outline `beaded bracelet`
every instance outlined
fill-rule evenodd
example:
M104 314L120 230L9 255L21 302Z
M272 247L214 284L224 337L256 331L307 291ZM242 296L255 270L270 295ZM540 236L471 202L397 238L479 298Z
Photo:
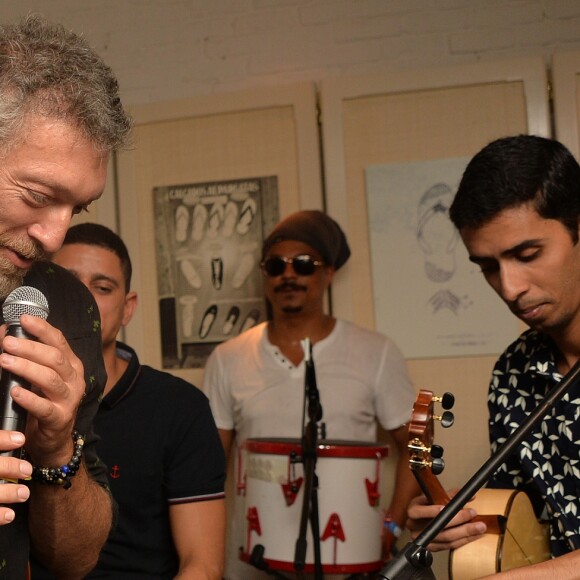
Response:
M82 453L84 444L84 437L76 429L72 434L74 445L73 455L70 461L65 465L55 468L41 467L33 466L32 475L32 479L44 484L59 485L68 490L72 486L71 478L75 476L78 471L80 466Z

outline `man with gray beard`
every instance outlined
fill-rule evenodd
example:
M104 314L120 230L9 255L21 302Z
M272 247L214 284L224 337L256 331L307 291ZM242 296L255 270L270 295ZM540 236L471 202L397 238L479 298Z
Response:
M29 16L19 23L0 27L0 292L2 300L21 283L38 289L47 297L50 313L47 320L23 314L19 320L24 331L38 340L5 336L1 343L0 369L26 380L33 388L13 387L10 392L13 401L28 415L25 432L0 430L0 479L0 578L23 579L30 550L55 576L69 579L82 578L94 566L113 521L113 503L106 487L106 473L96 457L92 421L106 377L101 355L98 311L90 294L72 275L44 260L59 249L72 218L101 196L104 189L109 155L124 143L132 125L120 102L117 82L111 71L82 38L37 16Z

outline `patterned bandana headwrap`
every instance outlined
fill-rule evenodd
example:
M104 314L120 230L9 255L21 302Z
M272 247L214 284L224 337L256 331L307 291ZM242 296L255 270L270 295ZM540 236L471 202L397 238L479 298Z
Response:
M320 254L326 264L337 270L347 261L350 255L350 249L344 233L337 222L321 211L317 210L303 210L290 215L280 222L273 230L263 244L262 256L265 257L272 246L281 241L290 240L302 242L310 246Z

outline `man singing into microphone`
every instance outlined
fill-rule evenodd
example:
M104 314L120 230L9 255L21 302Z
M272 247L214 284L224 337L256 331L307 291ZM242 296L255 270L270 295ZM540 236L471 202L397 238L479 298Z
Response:
M325 313L324 298L336 272L349 259L350 251L345 235L337 223L322 211L306 210L292 214L278 224L264 242L262 267L266 295L271 307L271 319L218 346L207 362L203 388L208 395L225 450L229 455L234 437L238 446L252 437L300 437L305 374L304 354L301 342L308 337L313 345L313 358L327 438L374 442L378 423L391 434L400 454L390 512L393 522L385 537L394 532L396 536L405 519L406 506L417 490L413 476L407 466L407 424L415 396L403 357L394 343L380 334L363 329ZM226 568L226 579L245 580L267 577L262 572L238 560L237 548L246 542L241 536L243 512L240 500L236 509Z
M11 451L24 446L26 461L17 456L0 458L0 479L32 481L0 484L0 578L23 579L30 549L58 578L82 578L94 565L112 524L112 501L106 487L105 469L97 460L92 422L106 377L100 348L99 317L93 298L84 286L66 271L45 261L61 244L73 215L85 209L103 193L109 155L124 143L132 124L122 108L115 76L83 39L59 26L48 25L41 17L29 16L19 24L0 26L0 296L2 300L15 288L23 284L38 288L47 298L50 311L48 321L32 316L22 316L20 322L24 331L38 341L6 336L1 343L0 368L29 382L33 390L15 387L10 394L28 417L25 433L0 430L0 451ZM78 469L69 469L79 454L82 458ZM58 469L58 478L50 468Z

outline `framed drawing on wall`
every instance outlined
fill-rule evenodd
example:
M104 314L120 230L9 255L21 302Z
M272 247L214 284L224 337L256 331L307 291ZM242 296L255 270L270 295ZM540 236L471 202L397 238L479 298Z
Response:
M374 237L383 234L367 201L367 180L376 167L383 167L383 175L375 177L384 182L392 178L384 173L385 166L418 169L424 163L470 158L487 143L496 138L512 134L529 133L550 136L546 66L542 57L481 62L421 70L388 71L359 77L326 79L321 83L325 180L328 213L344 227L349 239L353 257L333 283L332 301L335 314L367 327L380 329L395 338L403 323L404 340L421 343L424 331L435 335L441 328L437 317L423 318L417 314L413 306L402 308L400 292L412 293L403 284L418 284L381 258L381 254L407 256L394 235L380 241ZM443 430L438 442L452 459L442 475L443 485L455 485L482 463L487 455L486 391L496 355L437 353L432 339L417 352L401 348L408 359L408 367L415 386L440 393L451 391L456 397L455 424L452 430ZM422 195L441 181L453 189L453 184L434 173L414 190L414 204L406 204L414 217L409 223L416 222ZM481 305L490 318L512 325L512 339L520 332L507 308L492 296L495 303L491 311ZM397 328L376 320L382 309L397 310L400 317ZM446 578L446 554L440 552L436 578ZM378 194L395 197L401 193L397 187L379 188ZM421 258L416 238L410 237L409 247L416 258ZM478 295L489 290L480 278ZM420 261L415 271L425 275ZM372 279L382 273L384 278L379 282ZM399 282L398 297L392 290ZM443 294L441 304L452 296Z
M134 147L118 155L118 212L119 232L127 244L134 263L134 279L140 302L136 315L126 330L126 341L136 348L143 363L159 368L165 366L195 384L202 384L204 359L214 345L232 335L259 315L260 321L265 319L263 300L258 307L259 256L262 239L280 217L302 208L322 208L322 186L315 91L313 84L307 83L198 97L172 102L137 106L130 109L135 121ZM248 267L253 265L246 278L236 268ZM235 220L234 231L228 236L228 230Z
M560 141L573 153L577 160L580 159L580 52L558 52L554 54L552 60L553 98L556 138Z
M369 227L369 240L376 330L391 336L408 359L487 355L499 352L513 339L519 325L514 316L492 317L488 314L501 307L499 299L491 289L485 285L478 267L469 261L467 253L449 216L449 208L469 158L452 158L420 162L369 166L366 170L366 187ZM417 323L409 324L410 317Z
M202 368L210 353L217 344L250 328L266 318L266 308L259 265L263 240L279 219L277 177L271 176L224 181L154 187L155 233L162 358L164 368Z

